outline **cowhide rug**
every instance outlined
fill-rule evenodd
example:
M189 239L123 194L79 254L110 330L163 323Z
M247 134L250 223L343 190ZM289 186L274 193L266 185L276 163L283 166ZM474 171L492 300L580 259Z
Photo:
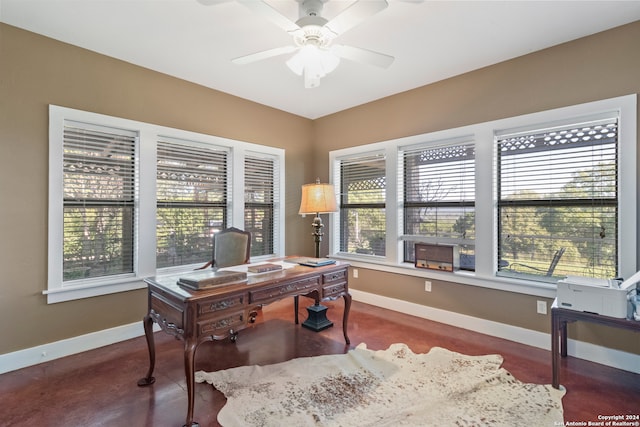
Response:
M426 354L414 354L405 344L395 344L383 351L372 351L361 345L345 354L300 358L269 366L246 366L209 373L196 372L196 381L210 383L227 397L227 402L218 415L218 421L225 427L273 426L278 427L324 426L328 427L399 426L550 426L563 424L562 396L564 392L545 385L522 383L501 367L503 359L500 355L468 356L435 347Z

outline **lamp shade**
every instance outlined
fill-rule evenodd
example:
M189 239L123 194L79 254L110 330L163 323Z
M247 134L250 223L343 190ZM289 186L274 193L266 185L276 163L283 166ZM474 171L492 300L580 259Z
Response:
M302 197L299 212L299 214L311 214L337 212L337 207L336 198L333 185L329 184L316 182L312 184L306 184L302 186Z
M286 62L287 66L297 75L304 75L306 88L311 88L319 86L320 79L337 68L340 58L328 50L312 45L305 45L300 48L299 52Z

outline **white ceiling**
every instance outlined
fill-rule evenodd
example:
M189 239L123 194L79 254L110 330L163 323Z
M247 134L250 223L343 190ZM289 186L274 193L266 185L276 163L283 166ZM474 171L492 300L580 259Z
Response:
M282 110L313 119L378 99L614 27L640 20L640 1L417 1L388 0L389 7L338 37L335 42L381 52L396 57L394 62L387 70L343 59L335 71L322 79L319 88L305 89L302 77L293 74L284 64L289 54L246 65L235 65L230 59L264 50L292 44L291 36L268 20L234 0L216 0L217 4L206 6L195 0L0 0L0 21L62 41ZM269 4L293 21L299 17L295 0L268 0ZM353 2L345 0L331 0L325 4L323 15L329 20ZM606 57L606 52L594 52L594 56Z

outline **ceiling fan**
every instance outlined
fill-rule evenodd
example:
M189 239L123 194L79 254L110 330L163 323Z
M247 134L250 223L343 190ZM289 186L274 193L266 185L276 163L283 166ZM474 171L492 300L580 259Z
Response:
M296 0L299 4L299 19L295 22L290 20L264 1L252 0L237 0L242 4L258 14L265 17L288 33L293 37L294 44L267 50L236 58L231 61L237 64L247 64L280 55L296 52L286 63L294 73L304 76L305 88L319 87L320 79L335 69L338 65L341 58L385 68L389 67L394 60L392 56L362 48L331 43L335 38L357 25L366 19L385 9L388 5L387 0L357 0L331 20L322 17L322 10L326 0ZM213 4L221 0L198 0L203 4Z

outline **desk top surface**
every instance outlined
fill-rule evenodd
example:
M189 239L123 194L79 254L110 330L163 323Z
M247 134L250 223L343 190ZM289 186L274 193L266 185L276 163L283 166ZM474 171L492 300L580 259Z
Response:
M223 268L217 271L238 271L247 273L247 281L223 284L200 290L191 290L182 286L178 285L178 279L185 278L200 280L211 277L216 273L211 269L188 271L150 277L143 279L147 284L152 285L186 300L204 298L268 286L291 280L344 269L350 264L338 261L333 264L315 267L301 265L291 260L300 258L296 258L272 260ZM247 268L268 263L282 265L282 269L278 270L259 273L250 273Z

